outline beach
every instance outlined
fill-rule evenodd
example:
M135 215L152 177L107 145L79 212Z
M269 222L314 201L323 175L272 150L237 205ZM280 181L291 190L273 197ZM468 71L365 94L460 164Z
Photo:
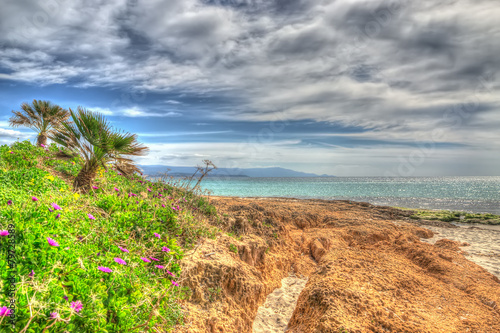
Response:
M498 233L494 231L454 226L446 222L411 219L412 211L349 201L332 201L315 199L211 197L210 201L218 209L219 217L210 222L225 231L213 239L204 240L189 257L183 261L183 282L193 290L193 295L183 306L188 315L183 332L338 332L344 330L348 332L496 332L500 331L500 283L497 270L498 250L493 243L497 242ZM212 297L213 290L219 290L219 298Z

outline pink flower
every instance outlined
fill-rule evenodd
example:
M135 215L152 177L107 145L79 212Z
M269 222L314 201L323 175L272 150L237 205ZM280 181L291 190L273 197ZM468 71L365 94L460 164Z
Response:
M129 253L129 250L125 248L118 246L121 251L124 252Z
M160 205L163 207L165 207L165 204Z
M12 200L8 200L7 203L7 205L12 205L13 201L12 203Z
M162 247L162 251L167 252L167 253L171 251L168 247Z
M110 268L101 266L98 266L98 269L101 271L108 273L112 273L112 270Z
M67 301L68 301L68 297L65 295L62 297Z
M159 259L152 257L148 257L151 259L155 261L161 261Z
M172 284L175 286L179 287L179 284L176 282L172 280Z
M161 265L155 265L156 268L160 269L164 269L165 267Z
M144 257L141 257L141 258L144 262L149 263L152 261Z
M129 197L133 197L137 196L137 195L133 193L129 193Z
M35 275L34 271L32 270L30 274L29 272L29 276L32 277Z
M71 307L75 312L79 312L83 307L82 303L79 301L75 301L77 302L71 302L70 308Z
M158 233L154 233L154 236L158 238L162 238L161 237Z
M58 205L55 203L53 203L51 204L55 211L56 210L62 210L62 208Z
M175 277L175 275L171 272L167 270L167 274L172 275L170 276Z
M52 312L51 314L50 312L50 317L51 319L55 319L59 317L59 313L57 312Z
M100 188L96 186L92 186L93 189L98 189Z
M148 188L148 190L147 188L148 192L152 192L152 189Z
M10 316L11 312L11 311L8 307L4 306L2 307L0 307L0 317L9 316Z
M14 152L12 151L10 151L10 154L14 154Z
M88 217L89 219L94 220L95 220L95 217L91 214L89 212Z
M38 198L33 196L32 199L33 202L38 201Z
M9 231L7 230L0 230L0 236L7 236L9 235Z
M61 214L57 214L55 218L57 219L60 218Z
M123 259L119 258L114 258L114 261L118 263L119 264L123 265L127 265L127 264Z
M121 176L122 174L121 173L117 173L117 175Z
M119 189L115 187L114 188L114 189L117 193L119 190Z
M47 236L47 240L49 244L49 245L53 246L58 247L59 245L56 241L48 237Z
M44 148L46 147L46 145L42 144L39 145Z

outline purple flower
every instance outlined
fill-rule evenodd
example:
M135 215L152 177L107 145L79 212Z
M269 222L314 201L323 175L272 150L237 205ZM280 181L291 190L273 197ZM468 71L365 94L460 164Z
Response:
M114 188L114 189L117 193L119 190L119 189L115 187Z
M125 248L118 246L121 251L124 252L129 253L129 250Z
M9 231L7 230L0 230L0 236L7 236L9 235Z
M152 192L152 189L148 188L148 190L147 188L148 192Z
M47 209L51 212L53 212L53 210L49 208Z
M101 255L99 251L97 254L97 256L100 256Z
M62 297L67 301L68 301L68 297L65 295Z
M137 195L133 193L129 193L129 197L133 197L137 196Z
M172 280L172 284L175 286L179 287L179 284L176 282Z
M7 203L7 205L12 205L13 201L12 203L12 200L8 200Z
M52 312L51 314L50 312L50 317L51 319L55 319L59 317L59 313L57 312Z
M110 268L101 266L98 266L98 269L101 271L108 273L112 273L112 270Z
M139 258L142 259L144 262L149 263L152 261L144 257Z
M148 257L151 259L155 261L161 261L159 259L152 257Z
M55 203L53 203L51 204L55 211L56 210L62 210L62 208L58 205Z
M33 196L32 199L33 202L38 201L38 198Z
M155 265L156 268L160 269L164 269L165 267L161 265Z
M93 189L98 189L100 188L96 186L92 186Z
M117 173L117 175L121 176L122 174L121 173Z
M32 270L30 274L29 272L29 276L31 277L34 277L35 274L33 270Z
M57 214L55 218L57 219L60 218L61 214Z
M83 307L82 303L79 301L75 301L77 302L71 302L71 307L75 312L79 312Z
M9 316L10 316L11 312L11 311L8 307L4 306L2 307L0 307L0 317Z
M160 205L163 207L165 207L165 204Z
M162 247L162 251L167 252L167 253L171 251L168 247Z
M88 217L89 219L94 220L95 220L95 217L91 214L89 212Z
M123 265L127 265L127 264L123 259L119 258L114 258L114 261L118 263L119 264Z
M162 238L161 237L158 233L154 233L154 236L158 238Z
M58 247L59 245L56 241L48 237L47 236L47 240L49 244L49 245L53 246Z

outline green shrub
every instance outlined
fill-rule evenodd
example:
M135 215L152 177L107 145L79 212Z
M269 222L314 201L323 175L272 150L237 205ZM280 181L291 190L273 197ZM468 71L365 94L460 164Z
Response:
M0 307L8 305L9 278L15 275L18 279L15 298L17 322L14 331L19 332L29 323L28 332L39 332L53 324L47 331L92 332L141 332L149 329L168 333L183 322L184 314L179 303L189 292L188 288L174 285L181 274L179 263L186 249L191 248L199 236L214 234L213 230L200 223L192 212L199 212L199 207L182 197L168 196L173 191L168 185L152 183L138 176L126 178L113 171L99 170L95 183L97 188L84 195L75 194L64 180L48 173L52 169L74 177L82 163L78 159L60 160L54 158L59 149L52 144L47 150L32 145L28 142L18 142L10 146L0 146L0 230L6 230L9 224L15 225L17 267L7 267L8 237L0 237ZM78 313L71 309L72 302L81 302L83 307ZM0 332L8 332L8 323L5 319L0 325ZM47 237L55 240L59 246L50 246ZM52 312L59 313L60 319L50 319ZM115 258L123 259L127 265L116 263ZM99 267L111 268L111 273L103 272ZM208 204L203 203L204 211L212 211ZM54 204L62 209L56 210ZM46 169L40 168L40 162Z

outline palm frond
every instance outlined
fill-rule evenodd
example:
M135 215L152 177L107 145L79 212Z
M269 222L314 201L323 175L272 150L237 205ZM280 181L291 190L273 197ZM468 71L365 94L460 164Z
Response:
M133 134L120 132L112 128L103 115L79 107L76 111L68 109L73 123L66 121L62 122L59 130L49 135L51 139L81 156L85 161L82 171L88 172L97 169L98 166L107 164L114 161L116 168L126 175L141 171L135 165L133 160L126 156L138 156L143 155L147 152L148 148L137 142L137 136Z
M68 111L63 109L59 106L47 101L38 100L33 100L31 104L25 103L21 103L21 111L12 111L13 115L9 120L10 126L14 127L25 126L33 129L37 131L39 135L46 135L59 129L62 123L66 121L69 117Z

